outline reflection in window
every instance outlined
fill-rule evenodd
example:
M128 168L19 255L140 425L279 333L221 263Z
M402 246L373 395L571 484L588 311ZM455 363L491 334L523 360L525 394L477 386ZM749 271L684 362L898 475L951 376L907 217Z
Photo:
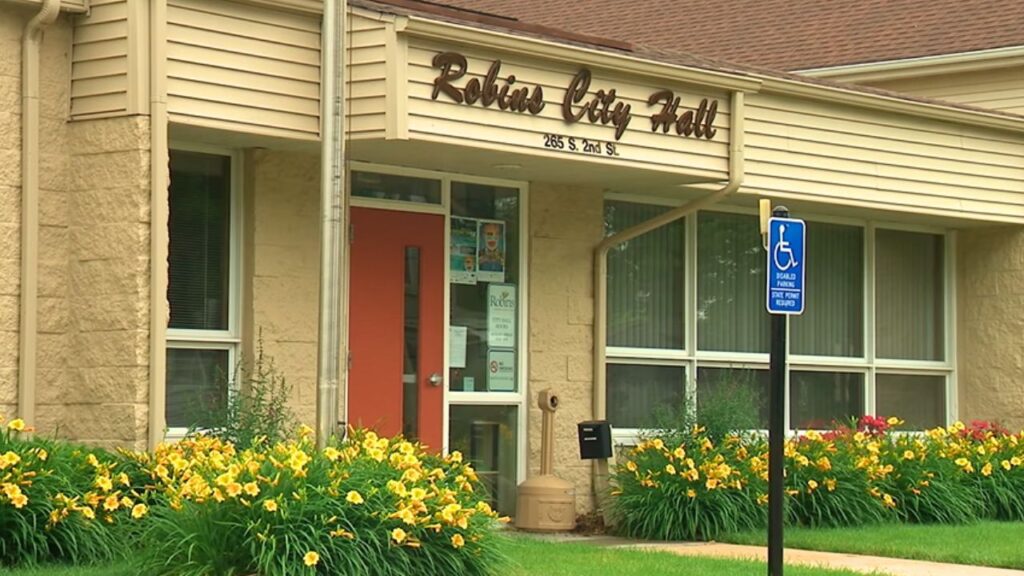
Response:
M791 427L802 429L830 429L835 423L844 424L863 415L864 375L859 373L792 371L790 375L790 383Z
M686 372L685 368L673 366L616 364L606 364L606 407L608 420L613 426L623 428L653 428L676 415L682 413L684 397Z
M765 312L766 260L756 216L702 211L698 216L698 234L697 323L699 350L739 352L768 352L768 316Z
M941 235L883 229L876 232L876 296L877 354L878 358L918 360L944 360L944 240Z
M517 482L517 467L518 407L512 406L452 405L450 409L450 423L449 444L450 450L459 450L471 462L490 498L490 503L501 514L514 514Z
M441 189L439 180L366 172L354 171L351 176L352 196L371 199L436 204L441 204Z
M227 386L229 378L229 351L221 349L191 349L171 348L167 350L166 413L167 426L173 428L205 427L216 424L208 420L217 409L224 406L227 400Z
M876 374L876 414L880 416L897 416L905 421L905 430L923 430L946 425L946 395L945 391L946 377L941 375Z
M226 330L228 326L230 251L230 157L179 151L172 151L169 196L168 298L170 307L170 329Z
M767 429L769 424L770 392L770 374L768 370L699 367L697 374L697 411L699 420L707 407L713 403L717 403L714 409L719 412L723 406L733 407L742 413L734 415L734 420L737 424L759 429Z
M805 314L791 317L791 352L795 354L825 356L863 357L864 289L864 227L825 223L807 222L806 285L814 288L806 291Z
M682 349L684 344L683 334L684 304L684 251L683 220L678 220L612 248L608 255L608 315L607 341L609 346ZM618 201L607 201L605 205L604 222L606 235L612 235L644 222L668 210L666 207Z
M504 254L502 282L494 280L500 276L493 270L484 270L479 279L466 277L450 281L450 325L460 338L465 334L464 366L452 366L449 375L449 386L451 391L517 391L520 375L514 373L518 352L515 339L506 336L519 334L518 310L521 305L519 237L520 207L519 190L515 188L455 182L451 184L451 200L452 226L462 226L476 234L476 241L483 252L471 251L470 267L475 266L474 261L487 261L486 256L502 244L495 238L496 230L504 230ZM512 326L508 326L504 337L498 338L496 334L489 334L489 289L494 287L490 295L509 305ZM487 366L495 362L514 372L510 375L505 369L498 377L492 377ZM463 343L452 340L451 345L461 347ZM492 224L503 223L503 227Z

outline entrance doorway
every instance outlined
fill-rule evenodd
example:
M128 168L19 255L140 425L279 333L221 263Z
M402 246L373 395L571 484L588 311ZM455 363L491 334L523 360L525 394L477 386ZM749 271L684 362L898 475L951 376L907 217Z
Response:
M371 208L353 207L351 211L352 226L350 300L350 341L351 359L347 400L350 424L359 427L368 427L387 437L398 434L421 441L435 451L442 450L444 406L444 345L445 275L444 216L440 215Z

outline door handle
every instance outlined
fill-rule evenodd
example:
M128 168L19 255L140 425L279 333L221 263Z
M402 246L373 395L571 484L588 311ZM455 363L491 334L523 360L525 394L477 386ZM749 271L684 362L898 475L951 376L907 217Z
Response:
M434 372L436 373L432 373L428 379L428 382L432 385L436 387L442 384L444 380L440 373Z

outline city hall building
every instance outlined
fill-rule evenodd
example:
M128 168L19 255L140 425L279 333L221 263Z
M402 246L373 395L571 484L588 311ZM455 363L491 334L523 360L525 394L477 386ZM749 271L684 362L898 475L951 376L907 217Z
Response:
M577 454L576 423L608 418L618 441L628 442L666 408L692 409L707 392L737 382L764 396L768 361L765 264L757 207L763 197L807 221L806 313L790 320L787 426L805 430L863 414L899 415L914 429L981 417L1024 427L1024 41L1017 4L932 2L926 15L911 14L914 2L869 2L873 17L855 15L856 1L828 10L778 1L751 14L699 0L677 10L600 0L591 4L481 0L350 0L340 20L314 0L0 0L0 414L24 416L44 432L93 443L147 448L187 430L196 403L261 346L293 388L292 409L307 424L316 421L318 348L326 330L339 333L339 421L417 437L438 450L461 450L475 461L504 511L512 510L516 485L539 467L540 414L533 399L545 387L558 393L556 473L576 485L580 510L593 508L594 472ZM341 252L337 274L322 275L323 229L331 221L343 232L331 244ZM344 196L335 214L321 207L327 179L340 181ZM339 293L341 307L321 310L321 288ZM328 162L343 151L339 172Z

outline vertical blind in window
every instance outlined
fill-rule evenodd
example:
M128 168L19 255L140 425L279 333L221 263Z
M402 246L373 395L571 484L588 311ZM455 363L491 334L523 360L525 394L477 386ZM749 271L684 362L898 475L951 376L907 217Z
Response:
M228 329L230 202L230 157L191 152L172 151L170 158L169 221L169 275L168 296L170 307L170 327L181 329L224 330Z
M824 356L863 357L864 252L863 245L864 231L863 227L817 222L807 222L806 286L811 288L807 290L804 315L791 317L792 336L791 351L796 354Z
M877 354L878 358L939 361L944 359L944 239L942 235L883 229L876 231L876 324Z
M682 349L684 345L683 328L684 304L684 245L683 222L679 220L612 248L608 256L608 314L607 345L612 346L671 349ZM609 235L622 231L652 218L666 211L665 207L608 200L605 204L605 234Z
M621 428L652 428L667 423L684 411L686 368L676 366L614 364L609 363L606 367L606 377L607 383L606 394L607 416L613 426Z
M702 211L698 216L698 248L697 328L699 349L709 351L752 352L768 352L768 315L765 310L766 258L762 243L757 216Z

